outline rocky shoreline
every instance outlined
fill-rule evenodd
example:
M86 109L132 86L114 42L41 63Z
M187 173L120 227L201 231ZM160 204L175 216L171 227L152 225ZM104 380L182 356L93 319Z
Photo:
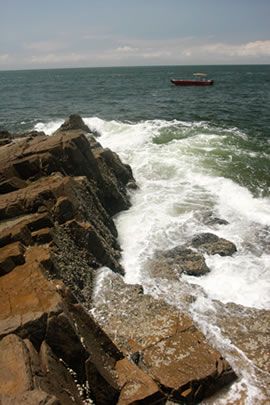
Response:
M167 303L144 294L141 286L126 286L121 276L125 273L120 263L121 249L117 240L117 232L112 217L130 206L128 190L137 187L130 167L122 163L116 154L100 145L79 116L72 116L51 136L36 132L16 136L4 131L0 133L0 286L0 396L1 404L128 404L164 404L168 401L196 404L236 379L235 373L221 354L211 347L189 317ZM232 255L236 249L232 243L211 234L203 234L195 237L188 246L182 246L167 252L159 252L149 265L149 272L159 277L178 276L182 273L201 275L208 271L202 253ZM95 288L100 268L111 268L101 289Z

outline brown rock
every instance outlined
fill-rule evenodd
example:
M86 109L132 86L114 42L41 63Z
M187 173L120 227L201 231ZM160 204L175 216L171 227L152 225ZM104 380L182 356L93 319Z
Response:
M46 213L39 213L29 216L29 217L25 223L27 224L27 226L31 232L38 231L45 228L51 228L53 227L53 223L50 215L49 215L47 211Z
M156 300L150 296L138 294L138 288L124 285L119 276L112 274L105 279L102 292L96 299L95 315L105 330L119 349L136 360L136 364L154 380L170 398L178 401L196 403L235 379L235 374L228 364L217 351L210 347L202 334L193 324L190 318L173 307L160 300ZM110 284L110 290L106 290L106 283Z
M234 378L233 373L229 370L228 365L222 358L219 353L209 347L202 334L194 327L187 329L181 329L175 334L165 340L158 342L155 346L144 349L142 362L152 376L157 381L168 390L174 391L174 399L189 399L197 402L201 400L210 393L210 385L213 384L215 390L219 389L226 381L226 373L230 371L231 382ZM225 378L222 382L222 373ZM187 394L187 388L189 388L189 392Z
M83 299L89 294L93 269L100 265L107 265L118 271L123 271L119 263L120 249L117 240L117 232L110 215L130 206L125 187L128 181L134 181L129 166L123 165L119 158L109 150L104 150L93 138L89 143L82 133L83 128L77 129L79 120L73 117L54 137L48 137L43 134L32 134L0 149L0 170L2 196L0 202L1 230L0 245L3 258L2 265L6 272L7 265L5 257L13 261L8 273L3 275L0 280L0 337L3 341L13 334L25 352L21 364L29 373L29 381L20 392L4 393L1 399L8 403L62 403L82 403L74 380L84 384L87 378L94 397L111 404L116 403L120 393L127 403L131 403L131 393L140 379L141 393L136 398L143 400L153 395L145 387L146 382L156 384L133 364L131 366L134 379L128 379L126 367L116 367L117 362L124 357L104 332L66 289L61 281L48 279L60 276L65 280L74 282ZM15 247L22 255L14 256ZM87 388L82 388L83 395L87 397Z
M44 228L31 233L32 234L32 238L35 244L45 244L51 242L53 238L51 229L49 228Z
M24 263L25 261L24 256L24 252L25 250L23 246L20 242L15 242L13 243L8 245L1 248L0 249L0 276L5 274L9 272L15 267Z
M7 138L3 138L1 139L0 140L0 147L8 144L12 142L11 139Z
M49 216L48 212L42 214L22 215L18 217L5 220L0 225L0 230L1 234L0 239L0 247L7 245L10 243L18 241L27 246L32 245L33 241L31 234L39 231L43 228L45 229L51 228L53 225L50 215Z
M231 342L234 348L237 348L234 353L234 361L238 370L242 370L246 369L250 370L249 381L256 381L256 386L265 398L265 403L262 399L261 403L266 404L270 394L270 374L269 351L270 321L270 313L269 309L261 309L243 306L232 303L224 304L216 301L214 309L209 308L208 313L215 324L221 329L221 333ZM248 393L249 387L246 387L246 393ZM239 349L241 354L239 356Z
M8 220L0 224L0 233L1 231L0 240L0 247L2 247L14 242L19 241L26 246L31 245L32 241L31 233L27 226L22 222L22 223L16 219L17 220Z
M28 227L32 232L42 228L53 226L52 218L48 212L52 212L53 214L54 207L60 197L66 196L65 198L72 200L73 207L77 207L79 203L76 195L81 187L77 183L75 178L69 177L64 177L59 174L55 174L55 175L41 179L32 183L27 187L2 196L0 203L0 210L1 218L7 219L21 216L21 219L25 219ZM47 212L37 213L39 206L47 208ZM24 214L36 213L31 217L22 218ZM16 219L19 223L20 218Z
M89 385L91 389L91 393L96 404L105 405L118 404L119 392L120 388L117 384L116 377L111 375L108 373L103 374L103 372L92 362L90 357L86 362L86 370L87 380Z
M89 128L84 122L81 117L77 114L73 114L71 115L70 115L56 132L57 133L60 131L80 130L84 131L87 133L91 132Z
M41 131L32 130L21 134L15 134L14 136L18 138L19 137L25 138L24 137L34 138L40 136L38 137L42 137L46 136L45 132Z
M98 396L97 388L93 381L105 381L106 392L112 391L118 398L120 389L117 381L115 367L116 362L123 357L103 331L80 305L74 305L75 300L59 281L52 282L46 279L42 263L48 263L49 248L35 246L27 249L26 263L0 278L0 290L5 291L5 295L1 293L0 306L0 326L1 336L5 338L8 333L15 333L22 338L29 339L24 342L17 337L16 338L27 353L27 359L22 361L22 365L31 364L28 368L32 373L21 391L26 392L37 387L59 399L61 403L70 404L68 398L76 398L73 381L63 364L65 364L77 374L78 382L84 383L86 378L85 369L85 362L90 356L91 362L95 370L95 378L89 380L90 389ZM22 392L16 392L4 393L17 401ZM41 345L40 360L34 348L32 343L38 351ZM94 376L88 366L88 375ZM78 395L75 403L81 403ZM64 363L59 362L59 358L63 359ZM2 370L6 370L5 364Z
M112 173L113 173L116 181L120 187L124 184L124 185L128 184L131 180L135 180L133 178L131 169L129 165L127 165L123 164L117 154L109 149L108 148L104 149L103 148L98 150L95 154L96 157L103 160L108 168L112 169Z
M6 147L1 148L0 153L0 175L5 179L12 177L34 180L42 176L51 174L57 171L65 175L80 176L86 176L91 183L94 191L107 211L112 215L121 210L129 207L129 201L125 191L125 186L129 180L134 180L129 166L122 164L118 157L108 150L105 153L102 147L100 152L94 154L86 137L82 134L80 130L68 130L67 132L59 131L56 136L48 137L38 137L31 140L27 138L19 141ZM94 147L93 151L97 151Z
M123 270L119 262L120 256L120 248L116 239L117 233L114 223L100 202L89 181L84 177L64 177L60 174L56 174L49 177L38 180L29 184L26 188L18 190L3 196L0 202L0 213L5 220L0 225L1 234L0 241L0 246L4 246L14 241L20 240L26 247L34 243L41 244L52 241L55 258L55 264L50 275L62 278L71 287L78 298L84 301L89 299L91 295L91 282L93 269L105 265L123 274ZM39 213L39 208L43 208L45 212ZM63 222L74 216L74 220ZM57 218L61 221L60 228ZM47 228L51 228L50 232Z
M70 405L74 405L74 403L79 405L83 405L83 400L80 396L78 389L74 380L71 374L68 370L64 365L54 354L48 345L44 342L43 342L40 349L40 357L41 367L48 381L41 381L41 386L45 391L49 391L50 394L52 394L59 399L61 404Z
M34 388L31 370L31 364L29 360L28 351L23 341L15 335L9 335L0 340L0 394L8 396L15 396L29 390Z
M39 356L32 345L28 340L24 341L17 336L12 334L3 338L0 344L0 390L2 397L2 403L7 404L20 403L19 401L26 401L22 403L36 404L40 403L73 405L75 400L75 404L83 404L78 389L72 376L67 369L52 352L48 345L43 341Z
M88 141L90 145L90 147L93 153L95 154L96 151L99 151L103 149L101 144L97 141L95 137L89 134L87 136ZM95 133L94 135L96 136Z
M39 206L44 203L44 199L48 207L54 205L58 195L61 195L63 188L64 184L68 184L70 180L69 178L64 179L60 176L55 176L53 177L45 178L39 181L33 183L27 187L2 196L0 203L0 213L2 218L6 219L30 213L36 212Z
M74 329L74 325L72 323L64 313L60 314L49 318L47 324L46 341L51 348L58 357L63 359L65 362L67 364L77 373L78 377L81 381L85 379L85 369L84 364L87 359L89 355L82 344L79 337Z
M0 182L0 194L4 194L9 193L11 192L27 186L27 183L23 180L17 177L12 177L10 178Z
M55 397L50 395L43 391L39 389L35 389L35 390L28 391L18 395L14 397L14 396L10 397L4 396L0 396L1 405L56 405L61 405L60 401Z
M1 405L56 405L61 405L60 401L55 397L50 395L43 391L39 389L33 389L35 390L28 391L18 395L10 397L10 396L0 396Z
M89 252L99 265L98 267L104 266L108 266L113 270L123 275L124 273L123 269L119 263L119 253L107 243L107 240L99 233L97 228L90 224L74 220L67 223L66 226L70 231L75 242L78 247L83 247Z
M134 404L135 400L142 403L151 403L151 399L163 397L158 388L151 378L134 364L129 362L128 360L124 361L123 355L93 319L84 310L80 305L74 305L69 308L69 313L76 325L78 333L82 338L83 345L90 355L86 363L86 370L87 378L91 393L95 402L101 405L110 404L116 404L118 397L121 404Z
M95 402L102 405L105 404L116 404L121 388L122 388L121 383L118 379L118 374L115 367L117 362L123 358L123 355L116 347L91 316L90 317L80 305L69 306L69 315L76 326L77 332L81 338L81 341L85 349L90 355L89 359L86 362L86 372L89 388Z
M160 390L157 384L153 381L149 375L145 374L142 370L137 367L131 362L126 359L122 359L116 363L116 371L118 375L118 380L119 384L123 387L117 404L120 405L129 405L137 403L160 404L164 404L166 400L165 396Z
M0 278L0 289L1 293L0 308L0 336L4 336L10 333L15 333L19 335L23 338L29 338L34 345L38 347L46 332L46 320L49 313L58 313L61 307L61 297L57 292L54 285L49 282L45 276L44 271L44 267L50 260L50 254L48 248L40 247L36 246L28 249L25 256L25 263Z
M65 196L62 196L58 198L54 207L54 213L55 217L60 224L72 219L75 217L75 209L72 203L69 198Z

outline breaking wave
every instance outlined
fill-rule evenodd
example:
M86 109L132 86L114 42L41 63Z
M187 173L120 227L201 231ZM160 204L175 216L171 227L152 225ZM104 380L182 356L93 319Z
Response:
M91 130L100 135L99 140L103 146L111 148L118 153L124 162L130 164L133 170L139 189L131 194L132 208L116 216L115 220L119 234L119 240L123 251L122 258L127 283L142 283L146 292L165 297L173 304L180 306L178 286L169 281L151 280L145 269L145 263L154 256L155 251L167 249L184 244L197 233L204 232L214 233L235 243L238 251L231 257L209 256L205 258L211 272L199 278L184 275L182 279L188 288L196 288L197 300L189 309L193 318L208 337L220 350L224 352L243 378L231 389L228 398L215 403L229 403L230 398L238 399L244 384L248 386L247 403L254 404L254 400L262 395L252 375L255 368L250 370L250 362L243 353L241 367L235 363L231 354L232 346L229 340L223 336L206 309L213 308L213 312L218 311L215 301L225 304L231 303L257 310L270 308L270 238L269 155L263 145L256 143L237 128L226 128L216 127L206 122L193 122L156 120L135 122L106 121L96 117L83 118ZM60 120L47 123L38 123L34 128L52 134L64 120ZM209 215L227 221L228 225L222 224L211 225L205 220Z

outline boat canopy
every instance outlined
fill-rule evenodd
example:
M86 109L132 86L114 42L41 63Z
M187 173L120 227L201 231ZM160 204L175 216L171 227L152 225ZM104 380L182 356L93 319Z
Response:
M205 73L193 73L193 76L201 77L205 77L208 75Z

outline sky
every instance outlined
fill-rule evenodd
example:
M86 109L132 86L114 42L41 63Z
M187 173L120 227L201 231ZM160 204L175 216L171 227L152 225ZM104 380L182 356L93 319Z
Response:
M0 0L0 70L76 67L123 66L158 65L193 65L216 64L270 64L270 0L71 0Z

